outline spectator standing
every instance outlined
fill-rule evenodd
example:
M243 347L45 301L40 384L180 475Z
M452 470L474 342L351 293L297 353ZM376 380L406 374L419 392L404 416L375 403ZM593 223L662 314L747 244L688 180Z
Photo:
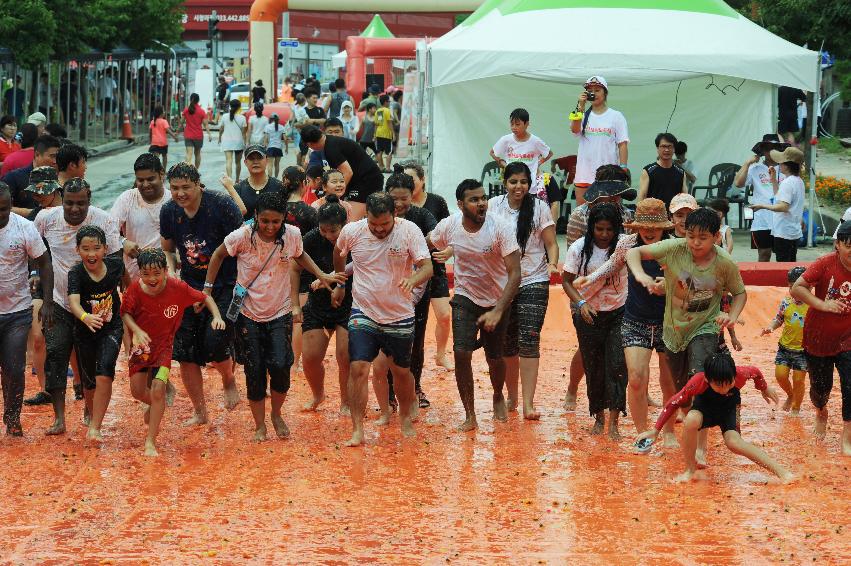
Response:
M684 170L673 161L677 139L672 133L659 133L655 139L655 143L657 150L657 160L643 168L640 178L638 197L639 202L645 198L655 198L664 202L666 207L670 206L671 201L676 194L688 192L687 180Z

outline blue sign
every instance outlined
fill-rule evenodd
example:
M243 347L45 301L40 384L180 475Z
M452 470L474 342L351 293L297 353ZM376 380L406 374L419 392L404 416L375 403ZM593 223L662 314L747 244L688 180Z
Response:
M280 48L294 48L299 47L300 43L297 39L281 39L278 44Z

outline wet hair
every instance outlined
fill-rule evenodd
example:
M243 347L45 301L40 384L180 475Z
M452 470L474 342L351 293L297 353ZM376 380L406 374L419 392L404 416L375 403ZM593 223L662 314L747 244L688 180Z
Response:
M10 124L17 125L17 121L16 117L9 115L4 115L0 120L0 130L6 126Z
M62 192L63 196L68 194L75 193L86 192L89 198L91 198L91 188L89 184L84 178L77 177L66 180L62 187Z
M377 108L376 104L373 102L369 102L365 107L365 111L368 112L369 112L369 110Z
M842 223L838 228L836 234L835 241L840 242L847 245L851 243L851 219Z
M528 191L523 198L518 212L516 232L516 238L521 250L521 256L525 254L525 249L531 234L534 230L534 215L535 205L534 198ZM506 165L504 172L504 180L507 181L511 176L520 174L525 175L528 182L528 187L531 188L532 182L530 169L525 163L519 162L511 162Z
M68 136L67 129L60 124L54 123L50 123L45 126L45 131L46 133L58 138L67 138Z
M456 189L456 201L463 201L465 197L465 193L470 190L473 190L484 187L483 186L480 180L470 178L462 180L459 184Z
M306 143L315 143L319 141L322 137L323 133L317 126L312 125L308 125L303 128L301 134L302 141Z
M509 118L509 122L512 122L516 120L524 123L528 123L530 119L529 113L526 109L522 108L516 108L510 113Z
M140 250L136 259L137 265L140 270L146 267L157 267L163 269L167 269L167 261L165 253L162 249L158 248L148 247Z
M326 120L324 127L327 130L328 127L334 127L334 126L342 128L344 127L342 122L339 118L333 117Z
M22 149L33 147L34 144L39 135L38 132L38 128L35 124L25 123L20 128L21 139L20 144Z
M318 210L318 223L321 225L335 225L342 226L346 224L347 220L347 214L346 210L341 204L338 196L334 194L329 194L325 196L325 202Z
M688 150L688 147L685 141L677 141L675 145L675 154L680 155L686 154Z
M188 114L194 115L197 106L200 101L200 96L196 93L191 93L189 101L189 105L187 109Z
M787 274L787 281L791 284L797 281L803 274L806 270L806 268L802 266L797 266L790 269Z
M299 166L289 166L282 172L281 180L284 187L284 201L288 200L290 195L294 192L300 190L307 177L304 171Z
M281 193L270 191L261 193L256 202L254 221L251 226L251 234L250 238L252 246L256 248L255 240L255 236L259 222L258 219L261 213L267 211L272 211L280 213L285 220L287 213L287 205L285 197ZM275 241L283 246L283 240L286 228L286 223L282 222L280 230L276 236Z
M717 212L721 212L725 215L729 213L729 201L724 198L716 198L708 202L707 207Z
M72 164L78 164L83 161L87 161L89 156L87 150L78 144L70 143L61 146L56 156L56 167L58 172L64 172Z
M273 113L270 117L270 123L273 123L275 126L275 131L277 132L279 128L279 116L275 113Z
M704 363L704 375L708 382L720 385L725 385L734 382L736 374L736 367L733 358L727 353L722 353L718 352L707 357Z
M414 182L413 177L404 173L394 173L390 175L385 183L385 191L389 191L398 188L408 189L413 193L414 187Z
M154 153L145 152L138 156L133 165L134 172L137 172L141 170L150 170L159 173L164 173L164 168L160 159Z
M229 117L230 121L234 121L237 112L241 107L241 102L237 99L231 99L229 106Z
M254 104L253 108L255 113L258 118L263 116L264 106L263 104L259 102Z
M330 176L334 174L338 174L342 175L342 172L337 169L330 169L326 171L322 170L321 178L323 186L327 184L330 180ZM306 177L310 177L309 173ZM311 178L316 178L315 176Z
M162 117L164 113L164 109L162 105L156 105L153 110L153 120L156 120Z
M2 181L0 181L0 198L8 197L11 198L11 191L9 185Z
M101 245L106 246L106 235L103 229L94 225L84 225L76 232L76 244L78 248L81 245L84 238L88 237L97 240Z
M678 142L677 138L672 134L668 132L664 132L658 134L655 139L655 144L657 148L663 140L668 142L674 145L675 147Z
M620 181L629 184L629 174L622 168L618 165L614 164L605 164L597 168L595 172L595 181Z
M607 257L610 257L614 251L620 236L623 230L621 213L615 205L611 203L602 203L591 208L587 220L587 229L580 257L580 263L579 272L583 275L587 275L587 268L595 246L593 234L596 223L603 221L607 221L611 223L614 233L614 235L607 251Z
M382 106L387 103L390 99L389 95L385 94L383 94L379 96L379 102Z
M720 220L715 212L707 208L699 208L688 214L685 223L685 230L695 229L713 234L719 233L720 228Z
M306 177L311 179L324 178L325 171L323 165L315 164L307 168L306 173Z
M379 216L386 213L392 216L395 214L395 203L392 197L385 192L378 192L368 195L366 201L366 207L367 213L373 216Z
M200 174L194 165L184 162L179 162L169 168L169 169L166 175L168 181L171 182L177 179L184 179L196 183L200 183Z
M415 160L409 160L404 162L394 164L394 171L398 173L403 172L407 169L410 169L416 172L417 177L421 180L424 180L425 176L425 170L419 162Z
M36 139L34 143L34 152L40 154L46 153L48 149L55 148L60 148L61 146L60 140L55 136L48 134L43 134Z

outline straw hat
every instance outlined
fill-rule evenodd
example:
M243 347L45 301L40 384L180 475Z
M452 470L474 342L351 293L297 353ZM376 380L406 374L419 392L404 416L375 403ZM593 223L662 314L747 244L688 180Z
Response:
M633 222L624 224L624 228L634 229L645 228L651 228L670 229L674 227L673 223L669 220L664 202L655 198L647 198L638 203L635 213Z
M781 151L774 150L770 151L770 158L776 163L780 163L793 162L799 164L803 164L804 160L804 154L800 149L793 147L787 147L785 150Z

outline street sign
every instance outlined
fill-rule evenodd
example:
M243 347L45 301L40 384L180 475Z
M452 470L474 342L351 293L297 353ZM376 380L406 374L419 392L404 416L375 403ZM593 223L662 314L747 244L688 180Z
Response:
M300 43L297 39L289 38L284 39L280 39L278 44L279 48L295 48L299 47Z

